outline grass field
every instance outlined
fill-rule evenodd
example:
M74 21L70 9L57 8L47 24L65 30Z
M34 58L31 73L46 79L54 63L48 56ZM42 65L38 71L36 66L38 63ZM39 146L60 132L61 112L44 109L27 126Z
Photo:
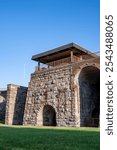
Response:
M29 127L15 126L9 127L0 125L0 150L99 150L100 140L100 136L99 129L93 128L67 128L47 127Z

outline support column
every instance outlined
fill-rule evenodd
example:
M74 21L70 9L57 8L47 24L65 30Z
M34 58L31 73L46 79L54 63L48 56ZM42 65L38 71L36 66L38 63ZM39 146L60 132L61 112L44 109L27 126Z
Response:
M16 96L17 92L17 88L13 85L8 85L7 90L7 100L6 111L5 120L5 124L10 125L14 124L13 123L13 119L14 111Z
M38 71L40 71L40 62L38 62Z
M24 109L25 105L26 98L27 92L27 87L24 87L12 84L9 84L7 87L7 102L6 107L5 122L6 125L10 125L14 124L17 125L15 124L19 125L17 124L21 125L23 122Z
M71 50L70 52L71 62L74 62L73 57L73 51Z

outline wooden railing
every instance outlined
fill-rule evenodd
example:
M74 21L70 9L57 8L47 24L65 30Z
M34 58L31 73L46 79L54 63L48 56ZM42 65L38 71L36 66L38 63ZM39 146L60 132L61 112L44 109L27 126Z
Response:
M40 64L40 66L36 66L35 69L36 72L40 70L44 70L50 68L52 68L58 66L62 66L63 65L72 63L77 62L81 62L87 60L85 61L92 59L93 59L95 58L87 54L85 55L78 55L80 56L73 55L73 56L71 61L71 57L69 57L61 59L54 61L44 64ZM99 51L98 54L96 53L98 57L99 55Z

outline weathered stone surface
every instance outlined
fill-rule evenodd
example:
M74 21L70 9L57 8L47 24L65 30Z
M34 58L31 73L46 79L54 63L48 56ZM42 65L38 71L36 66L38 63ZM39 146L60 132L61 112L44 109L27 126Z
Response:
M25 87L20 86L12 84L9 84L7 88L7 98L6 111L5 120L5 124L10 125L14 124L15 125L21 125L23 122L24 111L26 98L27 92L27 88Z
M96 104L99 111L99 103L96 101L99 101L99 89L96 88L96 84L100 82L99 78L99 62L96 60L88 61L90 60L80 63L74 63L62 66L50 68L36 72L31 75L31 80L29 84L27 97L26 102L24 118L23 124L26 125L37 125L41 126L47 124L47 120L48 120L48 124L52 125L54 125L49 123L49 119L51 123L53 114L47 118L45 117L47 113L44 109L47 106L51 107L54 109L56 116L56 125L59 126L91 126L92 124L92 111L96 108ZM86 71L86 74L89 74L90 78L83 78L82 72L83 68L87 68L86 67L97 69L98 71L93 73L93 74L90 73L91 68L89 72ZM94 81L95 83L95 77L96 79L96 83L94 87L92 88L96 89L95 93L88 84L92 85ZM52 109L48 110L48 114L50 114L50 110L52 113ZM95 74L98 74L97 77L92 75L96 75ZM99 119L99 115L98 113L97 119ZM45 122L45 118L47 119ZM84 97L86 98L81 98ZM95 119L95 114L94 117ZM85 121L88 120L87 122Z
M5 116L6 106L6 99L7 91L0 91L0 120L4 121L5 120Z

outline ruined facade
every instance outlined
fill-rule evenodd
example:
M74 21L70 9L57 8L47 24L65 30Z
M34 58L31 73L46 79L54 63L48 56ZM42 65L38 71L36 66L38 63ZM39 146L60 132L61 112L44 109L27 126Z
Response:
M0 121L4 122L5 118L6 106L6 101L7 103L6 99L7 93L6 89L1 89L0 92Z
M27 89L26 87L18 86L13 84L9 84L7 87L7 100L6 109L5 120L5 124L12 125L12 124L15 125L22 125L24 113L25 105L26 97L27 93Z
M27 88L25 87L20 86L12 84L8 84L10 85L7 85L7 90L4 90L0 91L0 99L1 97L0 106L0 120L1 122L5 122L5 124L10 125L21 125L23 124L23 120L25 105L26 98L27 92Z
M99 56L96 55L77 45L71 42L70 44L39 54L32 57L33 60L38 62L38 66L35 72L31 74L31 79L29 83L28 89L23 87L18 91L19 87L10 85L7 92L7 100L6 111L5 124L21 124L25 125L52 126L90 126L88 127L95 126L95 127L99 126L100 102L100 67ZM42 68L42 62L44 65ZM15 98L19 96L21 98Z

